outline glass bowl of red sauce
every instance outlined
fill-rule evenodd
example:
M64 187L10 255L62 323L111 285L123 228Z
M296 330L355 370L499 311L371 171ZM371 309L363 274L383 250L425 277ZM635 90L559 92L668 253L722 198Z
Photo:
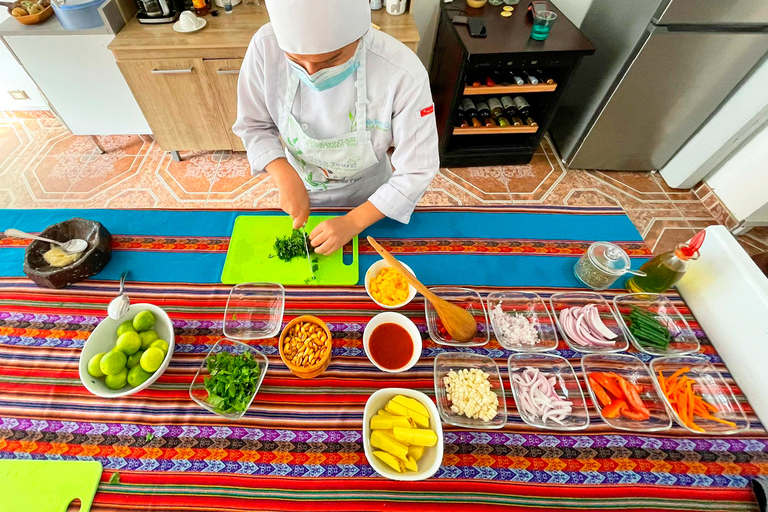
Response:
M363 334L363 344L366 355L376 367L385 372L396 373L408 370L416 364L421 356L422 346L421 334L416 326L408 317L396 312L384 312L373 317L367 324Z

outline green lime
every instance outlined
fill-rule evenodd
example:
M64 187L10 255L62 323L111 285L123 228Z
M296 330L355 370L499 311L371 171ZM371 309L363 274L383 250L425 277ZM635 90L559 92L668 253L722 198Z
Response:
M136 331L141 332L149 330L153 327L155 322L155 318L153 314L149 310L145 310L140 312L134 317L133 322L133 326Z
M141 346L141 339L138 333L134 332L126 332L120 336L117 340L115 348L123 352L127 355L131 355L139 350Z
M116 332L116 333L118 337L120 336L126 332L136 332L136 328L135 330L133 326L132 320L128 320L120 324Z
M89 360L87 367L88 372L91 376L99 378L105 375L100 368L100 363L105 353L102 352L95 355Z
M106 375L117 375L125 368L127 360L126 354L119 350L115 349L102 356L99 366L101 371Z
M149 346L150 347L154 347L158 348L162 350L164 354L167 354L169 349L169 344L167 341L160 339L153 341Z
M133 387L137 387L144 383L148 379L153 375L139 366L135 366L128 372L127 377L127 381L129 385Z
M105 379L105 383L109 389L117 390L125 386L127 382L128 372L127 368L123 368L119 373L112 375L107 375Z
M139 333L141 340L141 349L144 350L149 347L151 343L159 338L157 332L153 330L150 330Z
M144 351L140 350L133 354L128 357L127 364L127 368L131 369L139 365L140 363L140 359L143 354Z
M143 354L140 360L140 366L146 371L151 373L157 370L163 363L165 356L162 350L156 347L149 347Z

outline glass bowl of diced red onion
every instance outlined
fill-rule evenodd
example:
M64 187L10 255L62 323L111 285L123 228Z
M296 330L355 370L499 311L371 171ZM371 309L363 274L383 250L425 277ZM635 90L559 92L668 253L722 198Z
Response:
M534 292L508 290L491 292L486 299L487 308L492 328L500 345L505 348L514 351L539 352L557 349L558 343L557 329L555 321L546 304L538 294Z

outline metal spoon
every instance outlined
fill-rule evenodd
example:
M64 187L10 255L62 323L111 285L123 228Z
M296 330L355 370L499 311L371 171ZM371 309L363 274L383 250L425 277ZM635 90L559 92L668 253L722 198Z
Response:
M120 280L119 295L112 300L108 306L108 316L113 319L118 320L122 318L128 311L130 304L130 298L124 293L125 281L129 271L125 271L121 273Z
M65 242L61 242L54 240L29 234L29 233L24 232L17 229L10 228L5 230L5 235L11 237L30 239L42 241L58 245L67 253L73 254L82 252L87 248L88 244L85 240L76 238Z
M638 270L626 269L625 272L626 273L640 277L647 277L647 275L645 272Z

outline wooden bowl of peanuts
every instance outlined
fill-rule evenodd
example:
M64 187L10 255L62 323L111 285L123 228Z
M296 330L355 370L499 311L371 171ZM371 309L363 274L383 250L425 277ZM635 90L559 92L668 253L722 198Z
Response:
M288 323L281 334L279 341L279 352L283 361L292 373L301 378L313 378L323 373L328 366L331 358L332 340L330 331L325 323L317 317L309 315L305 315L296 318Z

